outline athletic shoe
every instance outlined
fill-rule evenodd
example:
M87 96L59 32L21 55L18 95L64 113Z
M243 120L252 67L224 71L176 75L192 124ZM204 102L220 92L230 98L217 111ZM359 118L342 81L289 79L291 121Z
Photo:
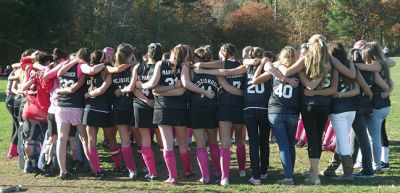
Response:
M265 174L261 174L260 177L261 180L263 180L267 179L268 175L266 172Z
M254 179L253 177L249 179L249 181L252 185L257 186L261 185L261 180L259 179Z
M245 177L246 175L246 171L242 170L239 171L239 176L241 177Z
M381 167L382 171L388 171L390 168L389 163L381 162Z
M92 176L97 180L99 180L103 179L104 175L104 173L102 172L94 172L93 174L92 172Z
M283 185L294 185L294 183L293 179L285 178L281 180L277 180L277 183Z
M221 179L220 184L222 186L228 186L229 184L229 179L227 178L223 178L225 179Z
M314 178L310 176L310 177L307 178L303 181L307 184L312 185L321 185L321 182L319 178Z
M359 172L352 175L356 178L367 179L375 178L375 174L364 174L362 170L361 172Z
M308 170L306 171L305 171L301 174L303 178L304 177L307 178L311 176L311 174L309 170Z
M343 167L341 164L335 171L336 175L343 175L344 174Z
M203 183L205 185L211 184L211 179L209 178L205 178L203 177L199 179L199 182Z
M25 160L24 169L24 173L32 173L33 172L33 168L31 164L31 161L29 160Z
M361 169L362 167L362 163L360 162L356 162L353 167L355 169Z
M157 179L157 176L153 174L146 174L145 177L146 180L152 181Z
M137 177L137 172L135 171L130 171L129 174L129 178L132 179L136 179Z
M72 178L72 175L69 173L61 173L57 178L61 180L67 180Z
M169 178L163 182L166 184L175 185L177 184L177 179L175 178Z

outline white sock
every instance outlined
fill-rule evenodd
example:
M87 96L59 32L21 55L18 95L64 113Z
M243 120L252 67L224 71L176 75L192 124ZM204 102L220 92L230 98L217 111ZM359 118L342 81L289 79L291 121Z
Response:
M356 162L361 164L362 162L362 157L361 150L359 150L358 153L357 157Z
M382 152L381 161L385 163L388 163L389 161L389 147L382 147Z

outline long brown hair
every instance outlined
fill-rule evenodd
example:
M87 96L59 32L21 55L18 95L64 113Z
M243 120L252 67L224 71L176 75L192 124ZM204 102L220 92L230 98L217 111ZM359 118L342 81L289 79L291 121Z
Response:
M378 62L382 65L382 69L387 73L387 78L390 78L390 74L387 62L385 61L385 57L383 53L382 47L376 42L369 42L362 47L361 52L362 58L364 62L369 63Z
M208 62L212 61L213 56L211 50L209 46L204 46L197 48L194 52L194 58L196 58L201 62Z
M306 54L304 65L305 63L305 69L307 77L312 80L320 77L324 77L327 73L329 68L328 63L328 57L329 57L327 48L326 43L326 38L323 36L319 34L314 34L309 40L308 45L308 49L307 56Z
M176 46L170 51L174 53L173 56L173 58L171 58L171 67L174 74L176 73L176 69L178 65L182 65L183 61L184 63L187 55L187 50L182 46L184 45L180 44Z
M132 45L131 45L127 43L121 43L118 47L115 56L116 56L115 61L115 66L118 66L123 64L127 64L131 62L130 59L133 59L130 57L133 57L133 53L134 49L133 49Z
M350 60L348 59L346 50L343 44L337 41L331 41L333 42L329 42L328 45L327 44L329 54L335 57L336 58L344 65L348 68L350 67ZM341 78L343 78L345 85L348 86L352 84L354 82L345 76L341 76Z

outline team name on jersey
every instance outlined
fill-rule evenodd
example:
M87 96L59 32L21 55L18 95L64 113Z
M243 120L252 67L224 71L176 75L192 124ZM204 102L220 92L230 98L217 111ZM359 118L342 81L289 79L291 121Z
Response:
M214 80L206 78L202 78L196 81L196 85L198 85L198 86L203 84L207 84L207 83L215 87L218 87L217 81L216 83Z
M130 77L126 77L122 78L117 78L113 79L113 83L115 84L124 83L130 82Z
M248 79L252 79L254 76L254 74L247 73L247 77Z
M240 78L245 76L242 74L241 75L229 76L225 77L228 78Z
M140 75L139 78L140 76L140 80L150 80L152 76L146 75Z
M170 75L174 74L173 71L171 70L162 70L162 75ZM180 73L180 69L176 69L176 73L175 74L179 74Z
M76 76L76 72L67 72L62 76L69 77L75 77Z

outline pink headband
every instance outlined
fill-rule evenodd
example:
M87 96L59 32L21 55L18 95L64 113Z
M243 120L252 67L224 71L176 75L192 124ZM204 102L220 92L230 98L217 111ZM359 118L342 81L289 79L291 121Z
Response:
M353 48L360 49L365 45L365 42L362 40L357 41L354 45Z
M112 56L113 55L113 51L108 49L109 50L103 50L107 56Z

